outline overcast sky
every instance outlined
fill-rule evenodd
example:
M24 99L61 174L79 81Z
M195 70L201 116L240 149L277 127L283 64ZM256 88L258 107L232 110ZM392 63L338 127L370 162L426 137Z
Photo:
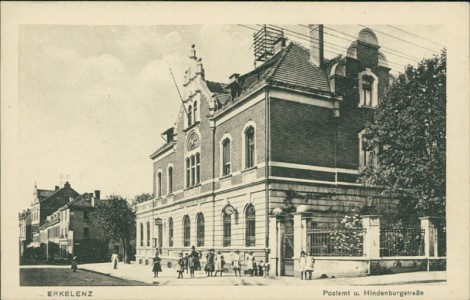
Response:
M208 80L226 82L231 74L249 72L253 67L252 30L238 25L215 26L103 26L21 25L19 33L19 137L20 209L29 208L35 181L40 189L52 189L60 183L60 174L67 174L72 187L79 193L91 192L97 189L102 191L102 195L118 194L131 199L137 194L152 192L152 162L148 156L164 143L161 133L175 123L180 105L180 100L169 72L170 67L181 90L184 71L189 64L188 57L191 44L196 44L197 56L202 58ZM418 26L370 26L376 33L383 51L389 60L394 74L401 70L402 65L408 63L416 64L419 59L439 53L445 43L445 27ZM346 26L325 25L325 57L330 58L338 54L345 54L347 46L363 27L358 25ZM308 42L305 37L286 31L287 37L308 46ZM277 25L308 36L307 27ZM246 25L252 28L260 28L256 25Z

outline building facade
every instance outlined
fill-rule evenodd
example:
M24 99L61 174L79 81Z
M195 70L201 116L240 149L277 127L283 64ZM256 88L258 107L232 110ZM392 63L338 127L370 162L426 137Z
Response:
M21 258L24 254L26 250L28 245L30 244L32 240L31 227L31 212L28 208L27 210L23 210L23 212L19 213L19 233L20 231L19 238L20 256Z
M161 252L163 257L169 259L176 257L178 252L188 252L193 245L204 253L211 248L224 252L227 258L237 250L247 254L252 252L258 262L268 262L275 275L293 275L300 254L299 250L312 251L318 247L297 234L303 220L308 219L308 227L326 230L343 217L372 204L381 211L392 211L396 201L382 196L379 189L367 188L356 182L369 157L366 138L362 133L392 79L386 57L381 53L376 35L369 29L362 30L343 56L338 56L330 60L323 58L323 25L310 25L311 42L310 49L286 40L281 32L267 35L268 27L255 35L255 50L256 68L247 74L232 74L227 84L207 80L201 57L197 57L194 45L191 49L188 68L184 80L183 104L176 124L163 133L167 142L150 156L153 162L154 198L136 206L136 258L139 263L148 263L156 251Z

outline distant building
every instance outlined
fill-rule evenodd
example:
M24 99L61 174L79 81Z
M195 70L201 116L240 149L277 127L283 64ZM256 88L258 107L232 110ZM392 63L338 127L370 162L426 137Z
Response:
M40 245L40 240L39 227L43 225L47 221L47 217L49 216L59 208L69 202L69 198L78 196L78 194L70 185L67 181L62 188L56 186L54 190L48 190L38 189L36 184L34 190L34 198L31 204L30 212L31 216L31 226L32 242L27 247L34 251L38 252Z
M20 234L19 236L20 254L21 258L24 254L27 246L31 243L32 239L31 226L31 213L30 209L26 209L28 210L23 210L23 212L19 213L19 230Z

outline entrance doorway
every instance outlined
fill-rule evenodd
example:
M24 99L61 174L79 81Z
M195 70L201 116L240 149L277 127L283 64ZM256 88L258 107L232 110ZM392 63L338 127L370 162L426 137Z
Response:
M284 223L284 231L282 235L281 256L281 275L286 276L294 276L294 259L293 261L294 253L294 234L293 221L289 220Z

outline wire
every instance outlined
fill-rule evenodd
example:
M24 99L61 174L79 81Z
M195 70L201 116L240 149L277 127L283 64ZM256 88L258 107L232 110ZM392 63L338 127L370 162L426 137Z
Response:
M436 52L435 50L427 48L417 44L410 42L394 36L374 29L375 32L378 32L385 35L396 39L413 45L421 48L424 49L428 50L434 53ZM359 26L361 26L365 28L369 28L363 25L359 24Z
M404 30L393 26L391 25L386 25L388 26L395 29L403 32L413 36L417 37L421 39L437 45L445 47L445 45L441 44L425 38L421 36L415 34Z

